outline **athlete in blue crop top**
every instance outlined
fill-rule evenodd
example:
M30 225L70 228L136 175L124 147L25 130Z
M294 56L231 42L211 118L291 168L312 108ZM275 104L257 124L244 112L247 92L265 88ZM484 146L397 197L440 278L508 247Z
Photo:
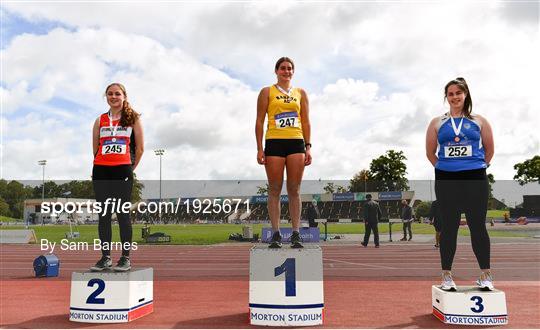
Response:
M485 151L483 147L481 134L482 122L479 116L473 114L469 118L461 116L460 118L454 118L447 113L437 119L437 140L439 147L437 155L438 160L435 165L435 169L451 172L455 172L467 170L483 169L487 168L485 157Z
M478 287L490 290L494 289L490 268L490 239L485 225L488 199L488 186L486 170L494 154L494 145L492 131L488 121L481 116L471 114L472 108L472 99L465 79L458 78L447 83L444 90L444 97L448 102L450 109L447 113L432 120L428 128L426 136L426 156L435 168L435 190L441 213L441 233L440 250L443 282L441 288L445 290L457 290L452 278L451 269L456 249L456 245L461 213L465 213L471 236L472 247L482 272L477 282Z

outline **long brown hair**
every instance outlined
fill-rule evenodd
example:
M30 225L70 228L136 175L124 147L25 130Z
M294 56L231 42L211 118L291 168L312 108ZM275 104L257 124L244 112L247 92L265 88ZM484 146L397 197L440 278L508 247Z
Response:
M108 85L105 91L105 96L107 95L108 89L115 86L119 87L122 91L126 99L123 102L121 113L120 125L124 127L133 126L135 122L140 118L140 114L135 111L127 100L127 93L125 87L120 83L112 83Z
M470 118L471 118L472 106L472 100L470 92L467 84L464 78L460 77L457 78L447 83L444 89L444 100L447 100L447 93L449 86L454 85L455 85L466 94L462 111L465 117Z

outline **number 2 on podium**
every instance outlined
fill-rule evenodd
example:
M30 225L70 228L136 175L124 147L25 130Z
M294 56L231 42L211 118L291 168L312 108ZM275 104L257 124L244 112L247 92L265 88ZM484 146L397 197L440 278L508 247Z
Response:
M274 276L278 276L285 272L285 294L287 297L296 296L296 277L295 262L295 258L287 258L283 264L279 266L274 268Z
M90 280L87 284L88 287L92 287L96 284L98 285L97 289L92 292L89 296L86 301L87 304L104 304L106 299L102 298L98 298L97 296L103 292L105 288L105 282L101 279L95 279L95 278Z

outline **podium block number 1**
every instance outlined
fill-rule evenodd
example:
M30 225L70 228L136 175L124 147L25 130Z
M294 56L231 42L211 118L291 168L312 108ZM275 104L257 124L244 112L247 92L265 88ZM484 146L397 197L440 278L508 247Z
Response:
M105 282L101 279L95 279L97 278L89 280L89 281L87 285L89 287L94 287L97 283L97 287L95 291L90 294L86 301L87 304L105 304L105 299L103 298L98 298L98 295L102 293L104 291L105 287Z
M295 258L287 258L283 264L279 266L274 269L274 276L278 276L285 272L285 295L288 297L292 297L296 296L296 273L295 266L296 262Z

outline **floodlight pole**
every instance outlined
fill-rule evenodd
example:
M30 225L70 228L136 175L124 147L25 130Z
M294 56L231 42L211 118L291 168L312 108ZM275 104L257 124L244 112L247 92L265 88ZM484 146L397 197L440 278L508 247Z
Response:
M154 149L155 155L159 156L159 204L159 208L161 208L162 190L162 157L164 154L165 150L163 149L156 149L155 151ZM159 214L159 219L161 223L161 211L160 209L158 210Z
M39 162L38 160L38 165L42 166L42 202L40 208L41 217L42 227L44 224L44 220L43 213L41 207L43 206L45 193L44 185L45 183L45 166L47 162L47 160L40 160Z

